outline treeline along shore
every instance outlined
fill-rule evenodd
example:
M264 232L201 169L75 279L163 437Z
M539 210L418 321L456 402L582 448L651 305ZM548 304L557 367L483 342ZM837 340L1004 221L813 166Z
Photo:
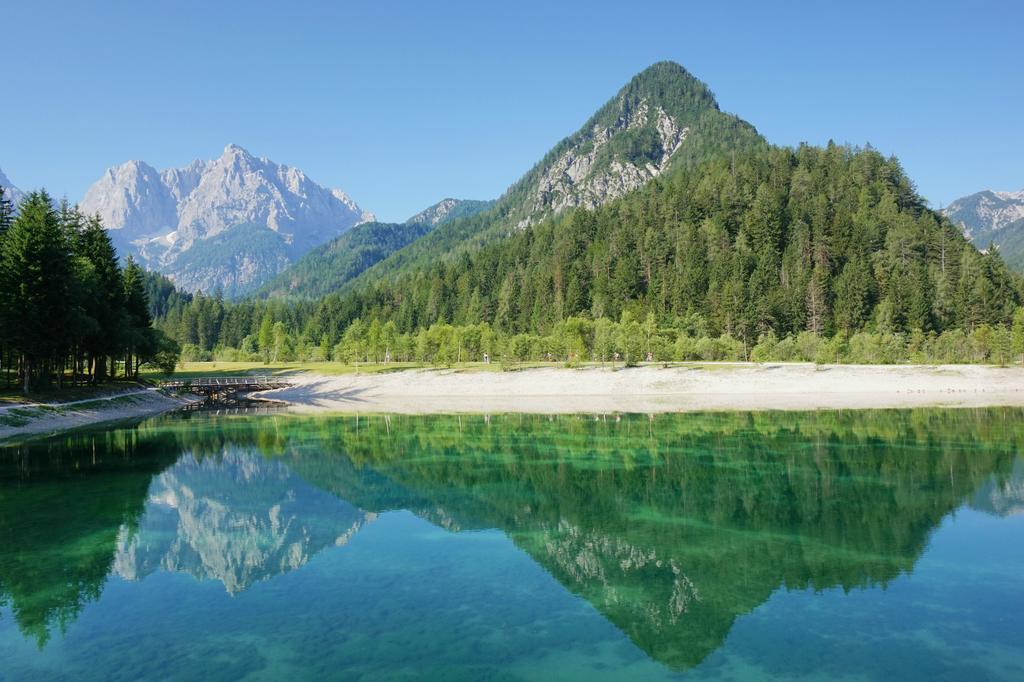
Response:
M179 352L177 343L152 326L144 271L130 258L123 267L99 218L86 216L65 201L58 207L44 191L30 193L18 204L16 212L0 187L0 369L7 388L18 384L24 393L72 384L98 384L119 376L137 379L141 363L157 362L173 371Z

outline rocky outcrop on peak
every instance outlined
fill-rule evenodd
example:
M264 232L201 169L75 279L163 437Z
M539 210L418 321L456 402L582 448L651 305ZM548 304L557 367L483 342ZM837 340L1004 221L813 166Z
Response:
M446 198L427 208L408 219L404 224L418 224L436 226L460 218L483 212L493 206L494 201L467 200Z
M578 207L593 209L637 189L665 171L675 153L686 140L689 128L681 125L660 107L651 107L645 98L632 110L622 103L623 113L610 125L595 124L581 143L573 146L559 155L552 164L544 169L535 187L528 195L528 214L518 222L518 227L524 227L547 215ZM641 155L621 153L612 148L611 141L624 132L642 136L645 131L652 131L649 148Z

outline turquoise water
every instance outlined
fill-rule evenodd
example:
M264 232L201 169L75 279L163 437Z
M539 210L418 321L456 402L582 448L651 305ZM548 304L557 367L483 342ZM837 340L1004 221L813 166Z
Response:
M995 409L629 416L326 417L173 415L111 430L86 431L0 448L0 679L670 679L1024 679L1024 410Z

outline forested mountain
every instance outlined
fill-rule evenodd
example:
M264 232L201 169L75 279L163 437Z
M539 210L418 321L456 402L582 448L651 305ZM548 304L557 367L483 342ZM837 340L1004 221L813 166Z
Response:
M896 160L865 150L831 144L827 147L759 148L675 170L634 193L595 210L578 209L544 221L480 248L350 293L332 294L317 302L227 304L204 296L170 313L160 324L197 353L232 347L245 357L380 360L388 350L393 358L446 363L484 353L511 360L549 358L635 361L649 355L657 359L789 359L868 362L1008 361L1011 352L1024 353L1024 316L1021 279L1010 272L997 253L980 253L950 221L927 208Z
M255 157L237 145L228 145L218 160L193 162L188 167L158 171L141 161L131 161L110 170L89 189L80 206L84 213L99 215L112 234L120 254L137 256L147 267L170 275L181 289L211 291L219 287L230 297L251 291L312 248L341 234L356 224L373 219L340 190L331 190L314 183L300 170Z
M486 211L443 224L438 229L379 263L345 287L351 292L366 285L444 259L452 259L574 207L595 208L626 194L673 169L691 168L711 158L762 146L766 143L748 123L720 111L711 91L682 67L672 62L659 62L637 75L574 134L560 142Z
M811 147L763 149L712 160L695 169L684 168L626 198L591 212L581 210L544 222L488 247L323 304L333 314L325 329L344 325L353 318L394 319L399 329L415 329L441 320L463 324L485 321L510 332L541 332L572 316L619 319L625 311L640 319L649 313L662 322L694 319L714 334L724 333L751 344L768 331L781 335L807 330L819 333L853 332L867 325L894 331L934 331L1008 321L1019 301L1019 285L996 254L980 255L947 220L927 209L896 161L875 152L831 145L826 150Z
M943 212L956 224L961 226L966 236L980 249L987 249L991 244L999 248L1003 257L1010 266L1020 271L1024 271L1024 190L1016 192L999 192L985 190L954 201Z

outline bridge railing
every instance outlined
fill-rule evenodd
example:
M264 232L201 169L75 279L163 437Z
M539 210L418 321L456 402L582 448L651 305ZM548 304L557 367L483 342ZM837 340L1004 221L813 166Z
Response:
M184 388L215 388L222 387L226 388L272 386L287 386L292 384L289 380L279 377L266 375L262 376L226 377L207 377L171 380L160 382L160 387L169 389Z

